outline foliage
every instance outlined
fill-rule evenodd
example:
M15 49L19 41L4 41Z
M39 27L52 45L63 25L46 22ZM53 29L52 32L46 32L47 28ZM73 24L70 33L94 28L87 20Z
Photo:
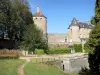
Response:
M95 16L92 20L91 22L94 24L94 27L91 32L89 36L89 38L87 42L86 41L86 45L90 50L91 48L91 51L88 56L88 60L91 74L88 75L100 75L100 0L96 0L95 11Z
M0 52L0 56L15 56L20 55L18 56L23 56L21 52L18 50L13 50L1 49Z
M26 28L26 26L33 23L32 16L32 14L29 10L28 6L20 2L20 0L16 0L12 2L11 3L11 10L8 16L9 16L9 22L8 23L10 24L7 24L7 29L8 27L7 31L8 37L11 39L18 40L16 41L21 41L22 39L23 33Z
M90 70L85 67L83 68L81 68L80 72L79 70L79 75L92 75L90 71Z
M19 59L19 55L15 55L17 56L0 56L0 59Z
M26 31L24 33L23 39L24 41L22 43L22 47L26 47L23 49L35 52L35 49L44 49L45 50L47 46L46 40L45 39L43 35L43 32L39 29L33 24L32 24L28 26L27 25Z
M44 54L44 50L42 49L35 49L35 54Z
M47 49L47 43L45 39L43 39L43 35L40 29L39 29L34 25L32 13L30 11L29 6L27 0L0 0L0 18L1 16L0 21L0 38L4 39L7 38L11 40L15 40L15 42L19 45L21 45L21 42L24 42L24 47L28 50L33 51L36 49L34 48L39 48L40 50L40 48L44 49L45 53Z
M48 53L51 54L60 54L71 53L71 49L69 48L49 48Z
M91 71L93 75L100 75L100 67L99 69L100 63L100 46L97 46L91 54L90 52L88 56L90 57L88 59L90 70Z
M75 53L76 52L82 52L82 44L74 44Z
M18 75L18 67L24 63L26 61L24 60L15 59L7 60L9 59L5 60L7 59L3 60L0 60L0 75Z
M1 16L0 21L0 38L5 39L5 38L9 38L11 40L16 40L18 44L19 43L24 39L22 39L23 35L23 33L26 29L27 26L31 24L33 24L32 13L31 13L27 2L25 1L27 0L23 0L23 3L22 0L0 0L0 18Z

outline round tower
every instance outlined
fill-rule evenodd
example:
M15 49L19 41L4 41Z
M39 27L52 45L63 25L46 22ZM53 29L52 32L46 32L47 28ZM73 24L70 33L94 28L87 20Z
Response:
M47 17L44 16L40 10L40 8L41 7L37 6L37 11L33 16L33 20L36 26L43 31L43 34L46 35L47 33Z

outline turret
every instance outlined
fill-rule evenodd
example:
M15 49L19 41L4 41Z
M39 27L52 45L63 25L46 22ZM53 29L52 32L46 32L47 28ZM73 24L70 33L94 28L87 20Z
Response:
M72 37L72 41L73 43L77 43L79 40L79 31L78 20L75 19L77 18L73 18L73 20L71 22L70 27L72 36L70 37Z

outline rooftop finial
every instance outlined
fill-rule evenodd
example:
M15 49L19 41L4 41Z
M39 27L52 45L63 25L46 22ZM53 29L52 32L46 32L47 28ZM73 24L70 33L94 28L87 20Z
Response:
M41 7L37 6L37 13L40 12L40 8Z

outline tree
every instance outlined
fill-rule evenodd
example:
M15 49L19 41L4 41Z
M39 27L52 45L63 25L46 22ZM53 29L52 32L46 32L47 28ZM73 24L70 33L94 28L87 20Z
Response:
M6 38L10 38L8 39L10 40L14 40L18 42L16 43L20 43L23 39L22 40L23 33L26 29L27 26L31 24L33 24L33 20L32 13L30 11L29 6L27 0L0 0L0 38L2 38L2 40ZM6 37L5 36L6 34Z
M11 5L11 10L9 14L9 24L7 26L8 30L7 28L8 37L12 40L13 39L19 41L23 40L22 39L23 33L27 25L32 24L33 23L32 14L29 10L29 7L25 4L21 3L21 0L16 0L12 2Z
M6 32L8 21L8 13L10 10L10 0L0 0L0 36L3 40L4 38L4 36Z
M24 40L21 45L21 47L25 49L26 50L33 51L34 53L35 49L42 49L46 50L47 48L47 44L43 36L43 32L38 28L37 28L35 24L30 24L32 25L27 26L27 28L25 32L24 33L23 40Z
M88 48L92 50L91 51L88 56L88 60L91 74L89 75L100 75L100 0L96 0L95 9L95 17L92 18L91 23L94 24L94 27L91 32L88 40L86 44L87 47L90 47ZM81 75L83 75L82 73Z

